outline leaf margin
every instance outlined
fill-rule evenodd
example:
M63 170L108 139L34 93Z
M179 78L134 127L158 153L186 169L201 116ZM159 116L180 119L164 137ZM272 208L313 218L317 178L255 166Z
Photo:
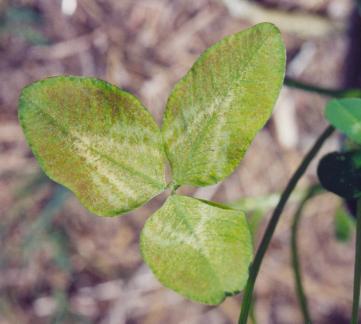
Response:
M240 293L245 286L249 275L248 270L253 260L253 239L252 234L249 227L249 223L245 213L243 211L234 209L228 206L223 206L217 203L214 205L212 201L208 201L184 195L173 194L168 197L166 201L161 208L160 208L150 216L148 218L140 234L139 243L139 250L143 260L151 270L156 279L165 287L171 290L188 299L202 304L209 305L218 305L222 303L227 297L230 297ZM209 299L201 299L194 295L186 293L180 289L175 288L167 283L160 279L161 275L160 271L150 264L146 255L145 250L145 234L144 234L146 226L154 215L160 211L166 204L171 199L177 198L175 197L179 197L197 201L202 204L208 205L211 208L219 209L225 211L237 213L244 219L242 221L245 226L248 238L248 244L247 248L249 253L248 258L248 264L246 273L243 273L242 283L241 287L236 289L232 291L224 291L219 295L218 299L213 300ZM241 277L241 273L238 270L239 277Z
M161 131L163 138L165 153L169 162L172 174L173 182L180 186L185 185L200 187L216 184L224 180L232 174L243 159L246 153L259 131L264 127L271 116L283 85L286 72L286 49L280 29L272 23L268 22L262 22L243 29L236 33L231 34L224 37L203 51L195 61L191 68L178 80L172 89L166 103L163 119L161 127ZM212 52L221 46L231 38L246 32L256 31L256 28L265 28L276 32L272 37L277 36L283 46L276 50L280 51L282 56L282 72L277 89L277 95L273 100L272 104L269 108L269 116L258 129L253 132L253 137L248 141L246 149L239 159L238 156L233 163L233 161L228 161L228 169L227 173L217 180L213 180L206 183L180 182L175 179L173 162L170 156L164 129L167 116L171 114L170 110L168 108L172 100L176 101L176 92L182 86L198 67L203 65L205 61ZM260 47L265 46L263 42Z
M18 102L18 119L28 146L43 172L53 181L70 190L84 207L93 214L102 217L112 217L124 215L142 206L166 190L167 186L165 175L165 171L167 160L166 154L165 153L163 139L161 135L160 129L151 113L135 95L116 86L104 80L98 78L92 77L73 75L56 75L31 82L22 88ZM163 170L162 187L153 195L141 201L133 207L126 209L120 209L101 212L95 209L90 205L86 203L79 193L76 192L71 186L60 181L48 171L45 160L41 156L35 146L35 145L28 135L28 127L25 121L25 112L27 106L25 97L28 90L35 87L40 87L45 83L59 81L63 81L79 81L77 82L87 81L103 89L108 89L128 98L133 103L141 108L150 118L154 126L156 126L161 144L159 148L162 152Z

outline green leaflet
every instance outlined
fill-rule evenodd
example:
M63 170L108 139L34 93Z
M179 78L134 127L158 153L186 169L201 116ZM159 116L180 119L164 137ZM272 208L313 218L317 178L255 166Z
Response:
M361 144L361 99L357 98L348 98L344 99L336 99L329 101L326 107L325 116L328 121L336 128L340 131L346 134L349 138L358 143Z
M173 180L179 185L186 184L200 186L213 184L230 175L241 160L256 134L264 125L269 118L283 82L285 70L285 47L278 29L270 23L262 23L233 35L226 37L204 52L186 75L174 88L169 98L166 109L162 129L163 137L165 141L166 152L171 164L173 175Z
M172 168L173 180L168 187L174 189L183 184L206 185L216 183L230 174L241 160L256 134L264 125L269 118L283 82L285 67L285 48L278 29L269 23L263 23L231 36L226 37L202 54L189 72L175 87L168 100L161 133L151 115L134 96L103 81L84 77L60 76L39 81L23 89L20 99L19 118L27 140L35 156L48 176L72 190L87 208L98 215L109 216L125 213L143 204L166 188L164 146ZM193 300L208 304L218 304L227 296L239 292L244 286L248 277L248 269L252 259L252 240L247 220L242 212L220 204L172 194L166 202L146 223L141 236L141 248L144 258L161 282L166 286Z
M351 151L342 153L336 152L330 153L324 156L319 163L317 171L321 185L326 189L346 199L355 199L361 197L361 151Z
M163 207L149 218L144 227L141 237L141 249L145 260L158 278L163 284L190 299L207 304L218 304L223 301L226 296L239 292L244 286L248 277L248 268L252 259L252 241L246 218L241 211L220 208L196 199L184 196L173 195L168 198Z
M98 215L111 216L129 211L141 205L162 191L166 186L164 172L165 165L163 147L160 131L150 114L135 97L103 81L91 78L59 76L36 82L23 89L20 99L19 118L28 142L40 164L49 177L72 190L87 208Z
M350 240L352 235L352 232L355 226L353 219L343 207L339 207L336 212L334 222L334 228L335 236L339 241L346 242Z

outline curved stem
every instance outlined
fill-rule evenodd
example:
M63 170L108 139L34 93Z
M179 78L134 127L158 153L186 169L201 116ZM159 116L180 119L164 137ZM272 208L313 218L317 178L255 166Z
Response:
M250 265L249 276L244 293L241 312L239 319L239 324L246 324L252 300L252 296L256 279L264 256L283 210L290 196L297 184L299 180L305 172L307 168L320 149L327 138L334 132L334 126L328 126L326 130L322 133L308 153L306 155L301 163L291 178L282 194L278 203L269 222L264 235L258 249L252 264Z
M250 314L251 323L253 324L257 324L257 322L255 312L255 300L253 300L251 305Z
M325 88L301 82L288 77L286 77L284 83L287 86L293 88L299 89L305 91L319 94L327 96L336 97L340 98L343 97L361 97L361 91L358 89L333 89Z
M355 258L354 276L353 295L352 320L351 324L358 324L359 310L360 293L361 271L361 198L359 198L357 202L357 216L356 235Z
M298 227L302 214L304 208L307 202L316 195L323 191L319 185L315 185L310 187L308 191L300 203L294 215L292 226L291 243L291 251L292 265L294 272L295 283L296 291L303 316L304 320L304 323L308 324L312 323L307 301L307 300L302 283L302 278L299 258L297 242L297 237Z

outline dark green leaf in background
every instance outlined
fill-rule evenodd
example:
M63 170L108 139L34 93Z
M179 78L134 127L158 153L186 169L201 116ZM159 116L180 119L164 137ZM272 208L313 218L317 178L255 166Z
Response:
M337 209L335 216L335 224L334 222L335 230L335 235L338 240L344 242L346 242L350 240L352 232L355 227L355 223L351 216L349 215L345 209L341 207Z
M321 159L317 170L319 179L322 186L326 189L346 199L361 198L361 151L353 151L343 153L335 152L328 154Z
M336 99L329 101L326 107L325 115L327 120L337 129L348 136L349 138L358 143L361 144L361 99L357 98L347 98L345 99Z

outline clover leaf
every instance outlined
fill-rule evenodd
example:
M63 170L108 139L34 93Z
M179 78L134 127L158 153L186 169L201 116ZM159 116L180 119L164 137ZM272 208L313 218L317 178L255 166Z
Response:
M243 212L230 209L224 209L190 197L176 195L172 195L167 200L163 207L150 217L144 226L141 237L141 250L145 260L161 282L166 286L191 299L206 304L219 304L226 296L239 292L244 286L248 277L248 267L252 259L252 241L246 218Z
M186 75L174 88L168 100L163 122L162 131L164 137L167 155L170 161L173 173L173 180L179 185L186 184L200 186L213 184L223 179L232 173L244 155L255 136L269 118L283 82L285 70L285 47L278 29L274 25L267 23L262 23L243 31L225 38L204 52Z
M285 48L278 29L270 23L263 23L233 35L226 37L203 53L185 77L175 86L168 101L161 131L150 114L137 98L104 81L86 77L64 76L53 77L36 82L23 89L19 104L19 119L28 143L43 170L52 179L73 191L86 208L98 215L111 216L125 213L143 204L169 187L174 189L183 184L206 185L220 181L232 172L244 155L256 134L269 118L283 82L285 67ZM191 299L208 304L219 304L226 296L241 291L248 277L248 268L252 259L252 241L247 222L243 213L213 202L203 201L173 193L164 204L147 222L142 232L141 247L145 260L163 284ZM165 171L167 157L172 169L172 183L166 184Z
M361 197L361 150L358 148L361 143L361 99L357 98L346 98L342 99L334 99L329 101L326 106L325 116L329 123L341 132L345 134L348 139L345 152L336 152L330 153L324 156L319 163L318 170L318 175L321 185L326 189L346 199L355 199Z
M165 165L165 158L160 131L149 112L144 108L137 98L108 83L91 78L60 76L46 79L32 84L23 89L20 99L19 118L28 142L39 163L50 178L72 190L86 207L97 215L110 216L125 213L143 204L156 195L163 191L166 186L164 173Z
M361 145L361 99L357 98L346 98L344 99L334 99L328 102L325 112L325 116L328 121L336 128L340 131L345 134L352 140Z
M319 163L317 172L321 185L326 189L346 199L353 199L361 197L361 151L351 151L347 152L336 152L330 153L324 156Z

